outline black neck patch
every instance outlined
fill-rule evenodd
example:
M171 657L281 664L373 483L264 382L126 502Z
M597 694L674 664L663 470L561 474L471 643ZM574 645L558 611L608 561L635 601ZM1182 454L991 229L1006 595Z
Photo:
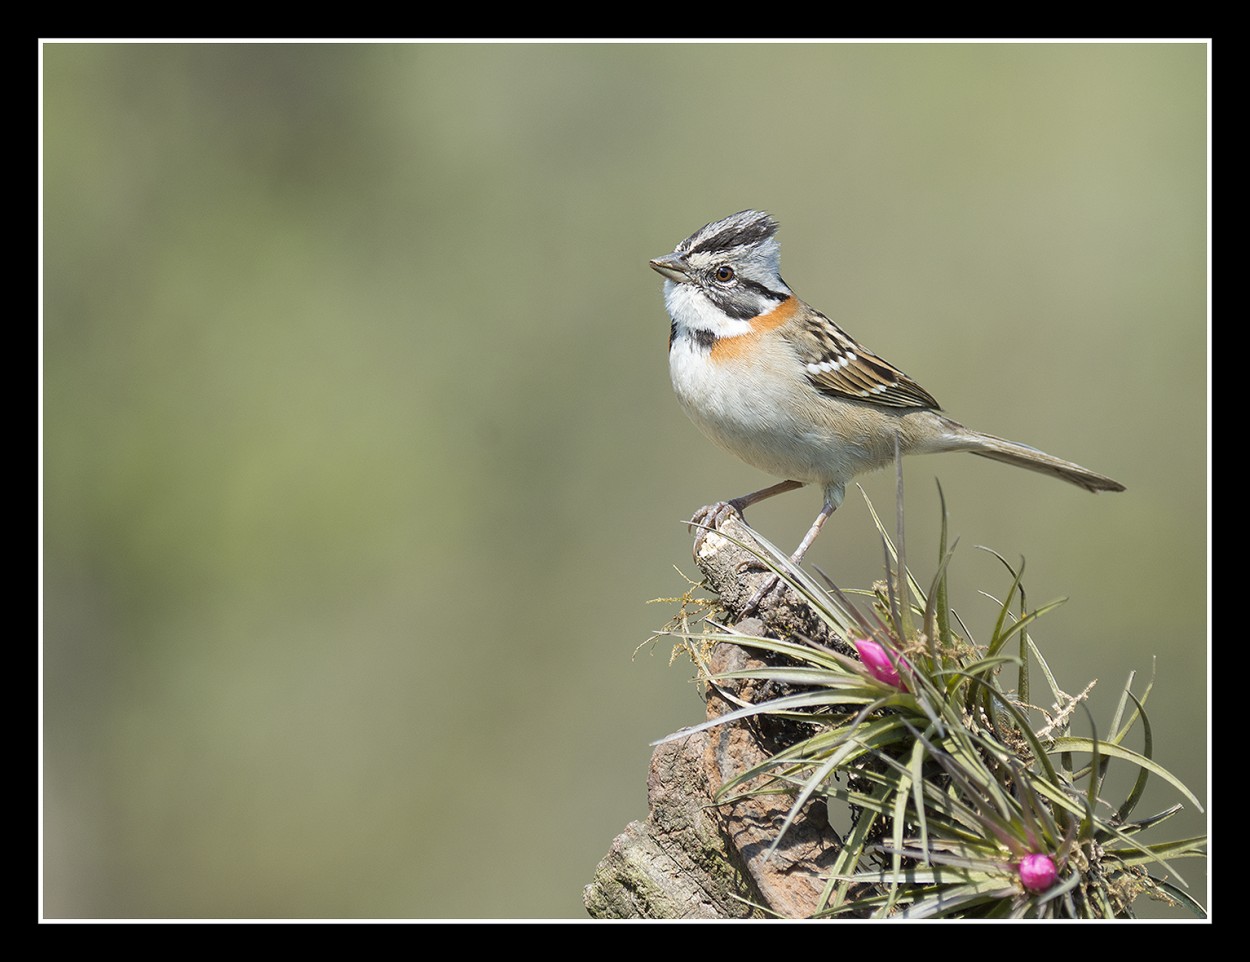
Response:
M699 349L705 352L709 352L717 339L717 337L712 331L704 329L684 330L684 336L694 343ZM671 326L669 342L669 351L680 336L677 325L674 321Z

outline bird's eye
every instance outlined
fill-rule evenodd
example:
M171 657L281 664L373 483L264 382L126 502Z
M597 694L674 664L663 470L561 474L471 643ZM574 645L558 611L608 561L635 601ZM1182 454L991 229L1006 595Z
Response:
M733 280L736 275L732 267L728 265L720 265L714 271L714 276L717 281L721 283L727 283Z

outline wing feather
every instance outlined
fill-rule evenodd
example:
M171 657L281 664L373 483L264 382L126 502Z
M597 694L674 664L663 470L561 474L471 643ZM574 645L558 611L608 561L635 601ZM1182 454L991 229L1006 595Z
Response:
M784 332L796 349L805 366L808 378L815 387L824 393L896 407L919 407L940 409L938 402L924 389L900 370L862 347L824 315L809 307L802 324L788 325Z

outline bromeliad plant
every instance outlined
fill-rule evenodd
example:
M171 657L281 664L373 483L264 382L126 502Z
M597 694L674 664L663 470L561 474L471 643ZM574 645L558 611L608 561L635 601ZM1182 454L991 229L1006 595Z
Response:
M666 739L760 715L802 723L789 729L810 733L723 785L716 800L726 802L750 793L789 791L795 800L780 830L783 835L799 811L814 797L849 807L850 825L822 893L820 916L1002 918L1131 918L1135 899L1147 894L1206 913L1186 892L1175 861L1205 854L1205 837L1146 843L1143 834L1180 810L1181 804L1139 819L1133 815L1150 775L1162 778L1201 810L1194 794L1152 759L1153 733L1144 708L1151 686L1135 696L1130 675L1105 736L1075 734L1071 723L1086 718L1085 692L1073 698L1062 692L1028 630L1054 604L1028 610L1020 567L1003 562L1012 580L987 643L978 646L947 605L948 534L943 500L939 569L924 591L905 565L901 519L895 540L872 511L886 549L887 579L871 593L867 614L836 587L792 566L782 552L761 539L757 556L804 598L835 635L849 642L845 652L807 642L745 635L709 620L707 633L682 638L738 645L756 651L769 666L707 676L732 703L737 700L721 686L733 679L767 679L787 692L763 704L751 704ZM1114 803L1102 797L1109 763L1114 760L1135 766L1137 775L1126 797ZM1057 708L1036 728L1029 694L1031 663L1039 668ZM1140 722L1143 748L1127 748L1127 736ZM1002 674L1015 676L1015 690L1000 687Z

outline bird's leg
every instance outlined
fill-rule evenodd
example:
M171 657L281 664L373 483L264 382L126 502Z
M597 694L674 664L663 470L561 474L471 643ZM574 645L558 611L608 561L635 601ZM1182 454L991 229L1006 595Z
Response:
M841 503L843 492L841 488L834 488L825 490L825 498L820 512L790 559L794 566L798 566L820 532L824 524ZM776 573L769 575L751 597L741 613L745 616L755 611L763 600L779 584L780 578Z
M800 563L825 523L836 509L837 505L826 499L819 514L791 557L791 562L796 566Z
M690 522L691 527L698 526L700 530L694 544L694 555L698 556L704 539L709 531L719 528L726 518L734 514L741 517L746 508L765 499L802 487L804 482L788 480L728 501L723 501L702 507L695 513Z

